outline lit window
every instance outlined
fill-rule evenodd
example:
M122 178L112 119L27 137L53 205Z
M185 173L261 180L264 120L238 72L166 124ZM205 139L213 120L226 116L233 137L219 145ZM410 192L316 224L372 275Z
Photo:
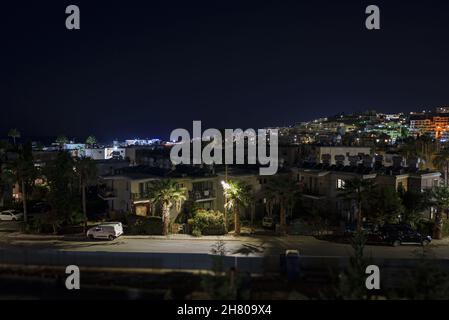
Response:
M344 189L345 185L345 181L342 179L337 179L337 189Z

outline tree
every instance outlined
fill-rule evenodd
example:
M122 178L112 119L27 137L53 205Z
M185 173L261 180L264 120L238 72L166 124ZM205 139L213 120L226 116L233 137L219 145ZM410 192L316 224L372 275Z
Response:
M286 231L286 220L287 212L291 212L296 199L299 193L298 187L296 183L293 179L289 178L281 177L275 177L277 178L270 179L264 191L267 200L270 204L278 204L280 209L280 233L285 235Z
M69 141L67 137L63 135L59 135L56 139L56 142L61 150L63 149L64 145L68 143Z
M91 135L86 139L86 144L90 147L92 147L97 144L97 138L96 140L95 136Z
M425 166L428 167L427 163L430 163L432 157L438 149L438 146L434 139L428 135L422 135L415 139L411 137L406 139L404 145L399 149L399 153L403 156L408 160L415 158L419 158L425 161Z
M234 215L234 229L236 235L240 235L241 230L240 213L239 207L246 207L250 204L251 200L251 190L250 186L240 181L234 181L230 180L227 182L223 182L223 190L226 201L225 205L225 209L232 210Z
M150 198L152 202L162 204L163 235L169 235L170 211L171 208L174 204L178 207L180 207L181 202L186 199L186 189L179 187L175 181L169 180L157 180L152 183L149 190Z
M372 194L372 192L374 185L373 181L369 179L356 179L358 178L346 181L340 197L344 197L346 199L354 201L357 203L357 231L360 232L362 228L362 221L363 217L362 212L362 206Z
M16 139L21 137L21 134L19 130L15 128L11 129L10 129L8 133L8 137L12 138L13 140L14 145L16 145Z
M398 222L399 218L402 214L404 210L401 199L398 192L392 187L388 186L377 186L372 189L371 195L367 198L365 202L362 206L366 216L369 216L370 220L371 220L379 224L388 223L394 223Z
M367 276L365 272L367 266L371 263L364 257L364 251L366 240L364 233L357 231L352 242L353 254L349 260L349 265L339 276L337 285L334 290L333 299L354 300L370 300L370 294L365 285L366 278Z
M47 164L43 169L43 173L46 178L49 190L47 195L51 210L50 215L54 221L58 221L57 227L62 223L70 221L74 211L79 209L79 201L75 198L74 185L76 178L74 169L75 163L68 153L60 151L55 160Z
M443 214L449 207L449 188L445 187L437 187L434 191L433 195L436 207L437 207L437 211L435 215L434 232L434 239L442 239L443 218Z
M402 216L402 221L411 224L415 225L420 219L420 213L428 208L432 205L431 200L431 192L422 192L404 191L404 189L400 189L399 194L404 210Z
M82 207L84 218L84 228L86 232L87 226L87 219L86 196L86 190L89 180L95 179L97 174L97 169L95 163L95 161L89 158L80 158L75 163L75 171L80 183L81 190L82 196Z
M441 151L435 156L435 157L433 161L434 166L443 171L444 175L444 187L448 187L449 166L449 149L445 149Z
M24 145L19 148L19 152L17 160L13 164L14 171L22 192L22 201L24 217L24 222L27 223L28 221L27 195L28 191L28 186L30 186L36 177L36 170L34 166L32 152L32 148L30 143Z
M2 140L0 143L0 207L4 207L4 200L5 192L6 188L10 186L15 183L16 179L13 169L7 161L7 151L10 147L7 141Z

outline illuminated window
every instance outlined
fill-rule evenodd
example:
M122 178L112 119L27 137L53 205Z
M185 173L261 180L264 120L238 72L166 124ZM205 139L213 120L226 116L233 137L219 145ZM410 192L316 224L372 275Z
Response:
M337 179L337 189L344 189L345 185L345 181L342 179Z

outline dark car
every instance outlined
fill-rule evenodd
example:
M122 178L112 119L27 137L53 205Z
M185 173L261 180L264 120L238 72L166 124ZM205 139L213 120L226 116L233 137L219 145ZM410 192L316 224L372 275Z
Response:
M429 245L432 239L429 235L424 235L413 229L411 226L403 224L388 224L390 225L385 225L378 230L375 234L371 235L372 239L368 239L372 241L378 240L378 242L382 242L396 247L402 244L419 244L424 246Z

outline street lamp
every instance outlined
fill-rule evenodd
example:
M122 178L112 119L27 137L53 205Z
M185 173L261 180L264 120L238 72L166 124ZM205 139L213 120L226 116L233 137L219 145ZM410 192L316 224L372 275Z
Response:
M223 187L224 190L228 190L230 187L229 183L225 182L227 181L222 180L221 183Z

